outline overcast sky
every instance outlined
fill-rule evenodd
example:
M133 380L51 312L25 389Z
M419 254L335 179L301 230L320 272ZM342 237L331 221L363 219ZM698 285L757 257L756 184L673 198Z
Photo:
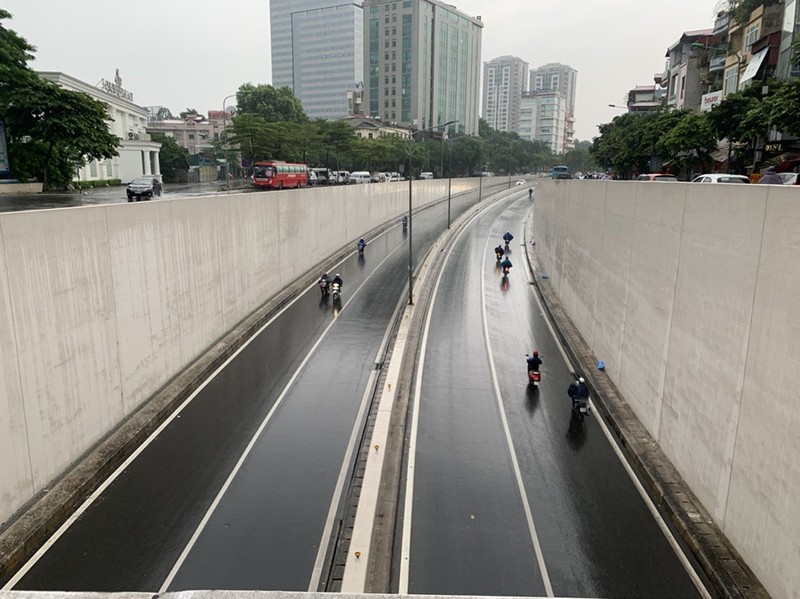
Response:
M133 93L138 105L164 105L176 113L190 106L204 112L221 108L224 97L235 92L243 82L271 83L269 28L269 0L137 0L133 2L113 0L0 0L0 5L14 16L5 25L17 31L38 49L33 67L38 70L61 71L94 85L102 78L112 80L118 67L125 88ZM607 104L623 104L628 90L634 86L652 84L654 74L663 70L665 50L686 31L713 27L718 0L546 0L452 0L457 9L483 18L483 62L504 55L515 55L530 63L532 68L550 62L562 62L578 70L576 118L577 139L590 139L597 135L597 124L610 121L620 111Z

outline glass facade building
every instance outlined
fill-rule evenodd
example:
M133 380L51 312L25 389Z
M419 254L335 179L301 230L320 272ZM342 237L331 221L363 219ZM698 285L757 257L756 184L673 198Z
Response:
M479 17L471 17L438 0L364 0L365 57L364 70L366 75L364 104L368 115L381 121L419 128L428 128L451 121L459 121L448 129L452 132L477 134L479 117L480 69L481 38L483 25Z
M289 86L300 100L309 118L337 119L349 115L349 105L347 93L363 82L364 54L363 10L360 4L329 0L270 0L272 78L274 87Z

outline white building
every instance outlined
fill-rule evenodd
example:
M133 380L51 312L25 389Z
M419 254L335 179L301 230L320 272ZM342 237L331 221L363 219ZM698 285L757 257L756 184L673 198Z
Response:
M529 68L528 63L519 58L511 56L502 56L491 61L484 63L483 80L483 117L494 130L506 132L518 132L521 94L526 91Z
M103 161L93 161L81 168L74 179L79 181L120 179L124 184L136 177L144 175L160 175L159 153L161 144L151 141L145 130L149 113L147 109L133 103L133 94L122 88L122 81L117 70L114 82L101 80L100 86L96 87L60 72L38 72L41 77L56 84L65 89L86 93L94 99L105 103L108 107L109 119L107 123L111 133L120 138L121 142L117 149L120 155Z
M557 63L550 63L534 69L530 70L530 83L529 88L530 92L551 91L558 91L566 100L566 122L562 149L557 151L557 153L567 152L574 147L576 91L577 87L577 71L568 65Z
M522 95L520 110L520 121L519 134L520 138L531 141L537 141L547 144L554 154L564 154L566 150L564 142L568 125L567 117L568 113L568 99L558 91L552 90L550 91L528 92Z

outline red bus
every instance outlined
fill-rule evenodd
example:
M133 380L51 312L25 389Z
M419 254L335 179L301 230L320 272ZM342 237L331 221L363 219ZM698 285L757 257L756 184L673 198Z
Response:
M253 186L271 189L297 188L306 187L308 179L308 168L305 164L295 163L289 163L281 161L263 161L255 163L252 178Z

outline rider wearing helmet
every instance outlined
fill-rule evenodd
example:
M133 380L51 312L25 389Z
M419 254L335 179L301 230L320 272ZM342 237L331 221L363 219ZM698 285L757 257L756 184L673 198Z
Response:
M500 266L506 271L510 270L510 269L513 265L507 255L500 263Z
M583 377L579 377L577 381L573 382L568 389L568 395L573 399L573 403L578 400L588 400L589 396L589 390L587 386Z
M365 248L366 244L365 240L362 238L360 238L357 244L358 250L361 252L363 252L364 248Z
M494 250L495 253L497 258L498 262L501 260L505 253L503 247L499 244Z
M331 282L333 284L338 284L341 288L343 285L343 281L338 272L336 274Z
M529 371L538 371L542 363L542 359L540 358L538 350L533 350L532 354L526 356Z
M508 230L503 236L503 240L504 240L506 245L507 245L513 240L513 236Z

